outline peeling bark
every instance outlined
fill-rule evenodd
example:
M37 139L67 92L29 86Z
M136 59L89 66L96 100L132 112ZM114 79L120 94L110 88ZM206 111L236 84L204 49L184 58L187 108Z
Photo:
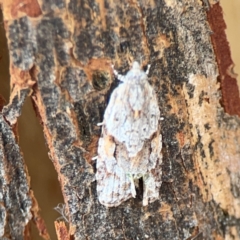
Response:
M15 0L2 2L9 49L12 90L16 88L22 97L17 98L16 91L13 91L10 105L4 108L3 113L8 123L2 118L2 129L11 132L9 124L13 124L20 112L24 92L30 93L43 125L43 129L53 163L57 172L64 197L66 211L69 222L68 233L65 223L55 223L59 239L163 239L240 239L240 202L239 179L240 138L239 99L237 89L232 97L227 91L229 83L226 79L226 71L230 77L232 62L221 58L218 41L219 35L223 33L223 28L218 33L215 22L223 23L219 4L214 1L204 1L190 0L176 1L172 0L144 1L113 1L57 0L25 1L21 4ZM111 63L123 74L127 73L130 63L134 60L138 61L144 66L151 64L149 81L156 91L160 110L164 119L161 123L163 142L163 174L159 200L143 208L141 191L137 191L137 197L129 200L114 208L106 208L99 203L96 193L95 164L91 159L96 155L100 129L97 125L102 119L110 94L118 84L112 74ZM27 213L15 223L23 235L25 220L29 221L31 216ZM27 203L24 210L28 213L32 203L28 197L29 183L25 180L24 186ZM2 223L7 221L4 212L6 202L1 201ZM1 138L4 146L14 140ZM3 236L7 236L8 231L1 229ZM206 7L209 3L210 9L206 14ZM11 155L2 158L12 160ZM13 143L14 148L18 149L17 144ZM9 112L13 111L10 121Z
M27 239L26 237L30 235L27 225L32 218L34 218L39 230L40 235L45 239L49 239L49 237L44 223L38 213L39 209L29 185L29 179L20 150L13 131L1 113L0 118L0 180L1 184L0 195L0 235L1 239Z

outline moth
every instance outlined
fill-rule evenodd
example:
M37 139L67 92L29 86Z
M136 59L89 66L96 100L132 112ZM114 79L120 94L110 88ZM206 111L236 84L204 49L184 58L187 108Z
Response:
M102 124L102 133L98 143L98 152L96 168L97 192L100 203L108 207L118 206L123 202L132 197L136 197L136 188L141 177L143 181L143 205L145 206L159 198L159 189L162 183L161 179L162 171L161 169L162 157L161 151L162 147L162 137L160 133L160 114L156 94L152 86L149 84L147 75L149 71L150 65L145 73L141 68L138 62L133 62L131 70L124 76L119 74L113 69L114 74L122 83L113 91L104 114L104 118Z

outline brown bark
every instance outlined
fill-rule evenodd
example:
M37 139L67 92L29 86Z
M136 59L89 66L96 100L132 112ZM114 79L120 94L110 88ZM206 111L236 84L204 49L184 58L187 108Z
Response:
M12 183L17 190L19 187L18 179L23 179L19 186L24 186L24 199L28 200L23 212L24 218L19 214L21 204L7 206L8 200L0 199L1 205L2 219L2 236L14 239L16 230L23 238L23 230L30 218L30 210L33 206L33 201L30 197L28 179L18 147L10 128L20 114L24 96L30 93L40 118L52 161L58 174L64 198L69 227L66 233L66 224L55 223L59 239L167 239L240 239L240 195L239 186L240 128L239 111L240 107L239 94L235 79L231 72L232 64L224 30L224 25L219 4L211 1L212 6L207 13L201 2L192 0L176 1L172 0L144 1L86 1L82 0L58 1L12 1L2 2L9 49L12 92L10 104L4 108L1 126L3 151L7 154L1 159L19 159L19 166L22 176L14 176L17 180ZM91 159L96 155L100 129L96 124L102 121L104 110L112 91L118 84L112 74L111 66L113 62L120 73L126 73L132 60L137 60L144 66L150 63L151 67L149 80L157 93L161 114L164 119L161 123L163 142L163 182L160 192L160 199L143 208L141 190L135 199L131 199L114 208L106 208L98 202L94 178L95 164ZM9 229L12 211L22 218L16 218L17 230ZM9 144L18 151L17 156L11 156L8 149ZM12 177L11 172L4 172L1 178ZM223 58L221 54L223 48L227 51Z

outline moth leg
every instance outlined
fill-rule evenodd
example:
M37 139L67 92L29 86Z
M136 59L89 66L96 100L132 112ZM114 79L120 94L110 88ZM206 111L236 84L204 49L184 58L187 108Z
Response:
M122 82L124 82L125 78L125 76L118 73L118 71L114 69L114 65L112 65L113 72L114 74L117 78L119 80Z
M147 76L149 73L149 72L151 65L149 63L146 71L147 72L145 72Z

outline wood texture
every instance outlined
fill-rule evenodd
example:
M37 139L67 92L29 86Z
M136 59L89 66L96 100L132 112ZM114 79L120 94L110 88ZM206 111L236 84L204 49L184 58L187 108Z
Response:
M57 172L63 193L69 221L68 235L63 224L56 225L59 239L65 239L69 235L76 239L240 239L240 193L239 189L240 121L234 112L224 110L220 103L226 100L224 93L229 86L227 82L217 81L224 76L220 65L226 63L226 70L232 63L218 57L218 46L211 37L212 34L223 34L210 28L207 19L219 18L218 22L223 23L220 11L207 11L201 1L193 0L176 1L172 0L144 1L87 1L83 0L57 1L27 1L21 2L13 0L2 2L9 49L12 88L21 92L29 88L40 118L51 158ZM97 124L102 121L104 111L110 94L118 83L113 76L110 64L114 63L120 73L125 74L133 60L139 61L143 66L151 63L150 82L156 91L160 110L164 118L161 129L163 138L163 183L160 190L160 199L146 207L142 207L142 188L137 189L137 198L129 200L118 207L109 209L100 204L97 198L95 176L95 163L91 160L96 154L100 130ZM211 9L220 7L216 1L210 1ZM238 98L230 98L239 109ZM58 232L64 227L64 237ZM16 117L20 111L14 111Z

